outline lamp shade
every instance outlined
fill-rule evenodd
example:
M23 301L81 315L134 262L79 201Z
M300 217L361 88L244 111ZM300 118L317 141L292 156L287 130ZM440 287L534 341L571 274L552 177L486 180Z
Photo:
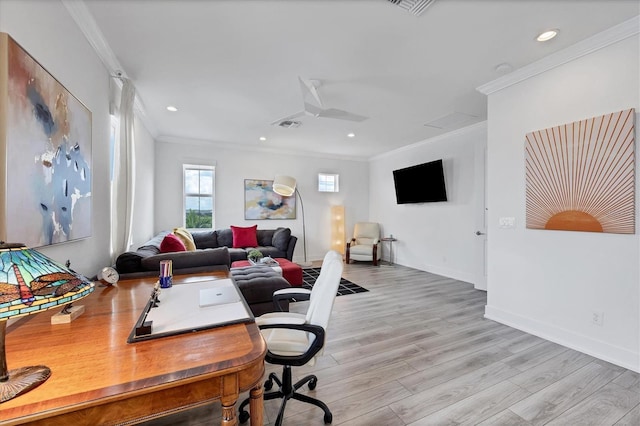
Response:
M21 244L5 244L0 246L0 320L32 314L66 304L86 296L94 290L94 284L86 278L57 263L40 253Z
M273 186L273 191L277 194L284 196L290 196L294 194L296 187L296 181L294 177L282 175L278 175L274 177Z
M335 205L331 207L331 248L339 253L343 255L345 251L345 209L343 205Z
M0 402L4 402L33 388L44 382L52 374L47 366L22 367L8 372L6 360L5 347L6 324L8 319L37 313L50 309L68 305L73 301L83 298L94 290L94 285L91 281L34 250L28 248L21 244L6 244L0 242Z
M293 196L297 193L300 200L300 204L302 211L303 238L304 260L303 266L310 266L307 261L306 240L305 218L304 211L304 205L301 194L296 188L296 179L290 176L282 175L275 175L272 188L275 193L282 196Z

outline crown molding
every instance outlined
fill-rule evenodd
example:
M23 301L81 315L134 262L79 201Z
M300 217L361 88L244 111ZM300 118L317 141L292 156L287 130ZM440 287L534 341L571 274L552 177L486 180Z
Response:
M115 54L114 54L85 4L83 0L61 0L61 1L88 41L100 58L105 66L113 76L117 71L122 71L122 68Z
M297 156L327 159L344 160L363 162L368 161L368 157L339 154L323 153L301 150L293 150L289 148L269 147L260 146L238 143L233 144L228 142L192 138L179 136L167 135L161 135L155 138L157 143L180 144L184 145L186 144L206 147L209 148L217 148L223 150L233 150L250 152L255 154L259 152L272 154L292 156L297 157Z
M476 88L482 94L488 95L547 71L630 37L640 33L640 15L637 16L592 36L586 39L564 49L549 55L537 61L516 70L511 73Z
M61 0L61 1L87 40L99 57L108 71L111 78L118 76L126 77L126 73L104 36L87 7L84 0ZM147 116L144 105L137 92L134 102L134 111L149 132L155 138L158 132L155 126ZM122 81L118 78L116 78L116 83L121 89Z

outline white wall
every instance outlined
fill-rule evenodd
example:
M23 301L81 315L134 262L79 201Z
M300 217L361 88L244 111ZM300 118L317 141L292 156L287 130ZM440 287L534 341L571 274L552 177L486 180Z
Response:
M487 317L637 371L639 367L639 265L640 261L638 229L637 203L640 198L636 194L636 234L624 235L577 232L531 230L525 229L525 194L524 139L525 133L630 108L640 108L639 63L639 39L636 35L489 95L488 154L489 264ZM516 229L498 229L498 217L516 217ZM604 311L604 324L600 326L592 324L592 311ZM640 171L640 161L636 161L636 177Z
M481 203L477 200L484 195L484 183L477 175L484 176L483 160L486 144L486 122L475 125L415 144L411 146L375 157L370 162L370 216L372 221L381 222L385 236L391 234L399 240L394 243L394 259L396 263L477 284L477 276L483 272L477 269L482 262L478 262L476 249L477 239L476 234L478 217L482 215ZM392 170L410 166L443 158L443 164L448 202L397 205L396 201ZM384 257L388 258L388 245L383 246Z
M303 257L302 232L302 218L299 202L297 218L293 220L268 220L244 221L244 179L272 180L276 174L290 175L297 179L297 187L304 202L308 260L321 260L330 248L330 205L345 205L346 229L352 229L355 221L368 220L369 215L368 182L368 166L367 162L332 158L289 155L257 148L253 150L238 149L210 142L179 140L175 141L156 141L155 158L155 231L172 229L177 226L183 226L183 205L176 202L176 194L183 195L182 180L182 164L215 165L215 229L227 228L231 225L246 226L257 224L259 229L273 229L280 226L289 227L298 238L293 260L301 261ZM321 193L317 191L317 176L319 172L336 173L340 174L340 193Z
M109 75L96 54L63 5L57 1L37 1L25 0L17 1L0 0L0 31L8 33L14 39L92 112L92 185L92 236L86 239L40 248L39 251L61 263L70 260L73 269L88 276L94 275L99 267L109 263L109 228L103 224L109 223L108 149L109 139L109 116L108 109Z

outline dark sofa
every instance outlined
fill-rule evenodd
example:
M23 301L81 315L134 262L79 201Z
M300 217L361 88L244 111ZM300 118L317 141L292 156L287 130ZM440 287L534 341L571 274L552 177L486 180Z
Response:
M298 238L293 236L290 229L281 227L276 229L256 229L258 247L233 248L233 235L231 229L210 230L196 231L191 232L196 247L195 251L160 253L160 245L165 236L171 231L163 231L134 251L126 252L118 256L115 266L122 278L157 274L159 270L159 264L161 260L171 259L173 263L173 273L177 274L216 270L230 268L231 263L237 260L247 260L247 254L251 249L256 248L262 252L264 256L278 257L292 260L294 249Z

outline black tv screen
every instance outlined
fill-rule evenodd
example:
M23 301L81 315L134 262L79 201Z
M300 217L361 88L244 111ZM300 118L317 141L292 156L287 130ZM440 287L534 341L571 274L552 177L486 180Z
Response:
M392 171L393 172L394 182L396 194L397 204L419 203L447 201L442 159Z

